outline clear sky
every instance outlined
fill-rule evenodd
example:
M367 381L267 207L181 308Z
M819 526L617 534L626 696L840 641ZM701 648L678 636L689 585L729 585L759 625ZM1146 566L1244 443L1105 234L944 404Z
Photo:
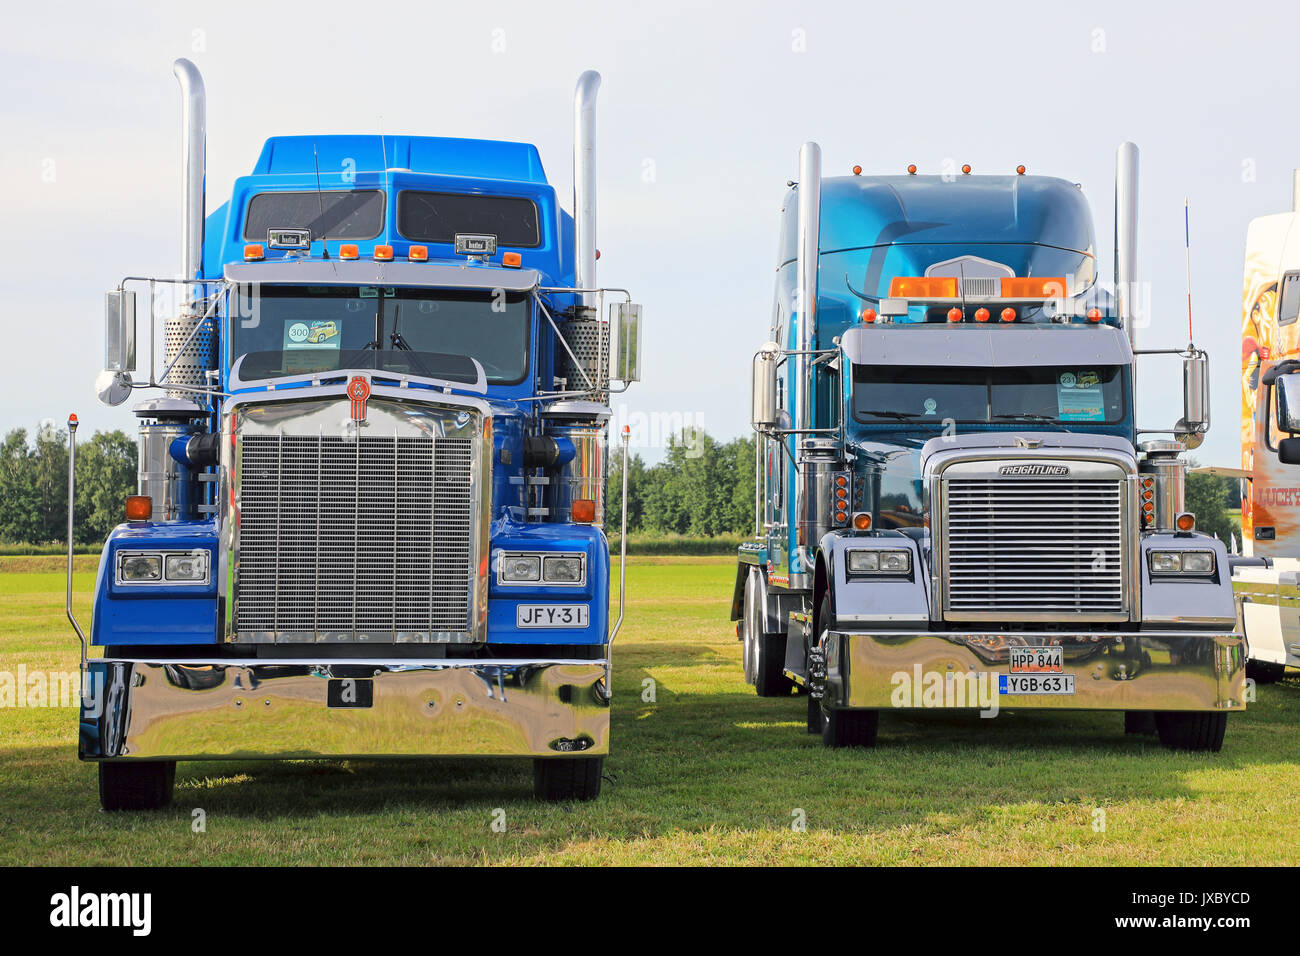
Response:
M748 432L748 362L766 333L770 313L779 205L801 141L819 140L827 176L861 165L867 173L971 163L976 172L1010 172L1016 165L1079 182L1094 207L1103 275L1111 272L1114 147L1129 138L1141 147L1139 274L1151 284L1153 321L1140 346L1176 346L1186 343L1183 200L1190 197L1196 340L1211 352L1214 428L1197 457L1206 463L1237 464L1242 258L1250 218L1291 208L1291 169L1300 165L1300 128L1294 123L1300 10L1294 3L1207 4L791 3L320 3L145 4L39 3L11 7L0 35L0 89L3 328L0 430L77 413L89 428L135 427L129 408L100 407L91 386L101 363L102 292L125 275L174 274L179 267L179 97L170 62L188 55L204 73L209 97L208 204L215 210L272 134L376 131L533 141L566 204L570 201L571 96L576 76L587 67L603 73L598 115L600 279L630 289L646 308L645 382L626 395L628 409L701 424L720 439ZM1165 428L1179 415L1181 385L1174 366L1155 360L1140 379L1140 424Z

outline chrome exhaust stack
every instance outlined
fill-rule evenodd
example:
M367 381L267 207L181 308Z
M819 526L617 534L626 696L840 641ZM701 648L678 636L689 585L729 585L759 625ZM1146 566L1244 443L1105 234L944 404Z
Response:
M573 160L575 268L575 287L582 289L596 289L596 188L595 165L595 103L601 79L599 72L589 70L582 73L577 82L574 103L574 137ZM589 292L579 295L583 307L593 308L597 300L596 293Z
M813 426L813 406L814 365L812 352L817 346L817 295L818 281L821 185L821 150L817 143L809 141L800 148L798 182L796 286L792 313L798 317L798 353L795 357L797 399L794 422L798 473L796 512L800 517L796 527L796 554L806 575L812 572L812 554L819 535L816 523L803 520L819 500L817 485L822 471L813 461L839 457L833 444L815 440L806 434Z
M201 279L205 220L206 130L206 94L202 77L195 65L187 59L181 58L174 62L173 71L179 83L182 96L182 256L182 276L188 280ZM203 297L201 285L186 287L186 305L191 306Z
M1138 194L1138 148L1133 142L1124 142L1118 147L1116 161L1115 213L1115 290L1117 311L1132 348L1136 350L1136 311L1134 305L1136 297L1136 257Z

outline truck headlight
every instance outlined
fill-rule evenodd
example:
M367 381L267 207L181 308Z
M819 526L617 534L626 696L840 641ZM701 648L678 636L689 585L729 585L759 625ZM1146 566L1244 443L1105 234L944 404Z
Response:
M535 582L540 580L541 559L539 555L531 554L516 554L514 555L504 555L501 559L499 575L501 581L510 582Z
M579 555L566 555L564 556L546 556L543 561L543 578L546 583L561 584L580 584L583 580L584 565L583 556Z
M169 554L164 557L164 570L166 579L172 582L203 583L207 581L208 573L207 551L190 554Z
M847 569L851 573L906 574L911 570L911 551L896 549L856 549L847 551Z
M1214 553L1210 551L1151 551L1149 557L1149 569L1154 574L1176 574L1180 573L1206 575L1214 573L1215 569Z
M118 581L122 583L143 583L160 582L162 578L162 555L158 553L126 553L120 555L118 561Z

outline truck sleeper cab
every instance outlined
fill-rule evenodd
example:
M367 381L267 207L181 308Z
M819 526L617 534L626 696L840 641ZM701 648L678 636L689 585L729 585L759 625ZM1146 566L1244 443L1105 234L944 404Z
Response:
M1183 353L1187 411L1168 439L1140 439L1135 425L1135 356L1132 310L1136 148L1126 143L1119 154L1116 299L1096 287L1091 217L1078 189L1064 180L1026 176L855 176L822 180L816 143L802 149L798 182L786 198L771 340L754 357L752 419L758 435L755 538L741 546L731 612L744 648L745 677L762 696L808 695L808 728L831 746L872 746L881 711L897 708L1114 710L1124 712L1129 731L1152 730L1171 748L1219 750L1230 711L1243 709L1243 645L1235 626L1227 552L1183 510L1184 465L1177 454L1205 431L1205 355L1190 345Z
M176 61L186 103L186 264L177 307L165 324L165 370L150 356L147 382L135 383L135 297L144 289L153 315L166 280L126 280L108 296L102 398L117 405L143 386L166 388L166 395L140 402L140 493L104 547L89 637L68 610L82 643L85 672L79 755L98 764L104 809L148 809L169 802L177 759L515 756L533 759L535 795L545 800L596 798L609 745L610 648L622 618L610 621L610 551L603 531L608 395L636 380L639 308L596 284L594 266L594 72L578 81L574 218L560 209L534 147L523 144L413 137L275 137L268 141L252 175L237 180L232 201L204 219L202 182L203 90L192 63ZM624 361L611 376L613 349Z

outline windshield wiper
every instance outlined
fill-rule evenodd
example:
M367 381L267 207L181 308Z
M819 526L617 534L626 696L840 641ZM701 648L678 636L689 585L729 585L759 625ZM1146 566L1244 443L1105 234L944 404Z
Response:
M862 414L892 418L896 420L911 420L921 417L921 413L904 412L900 411L876 409L858 409L858 414Z

